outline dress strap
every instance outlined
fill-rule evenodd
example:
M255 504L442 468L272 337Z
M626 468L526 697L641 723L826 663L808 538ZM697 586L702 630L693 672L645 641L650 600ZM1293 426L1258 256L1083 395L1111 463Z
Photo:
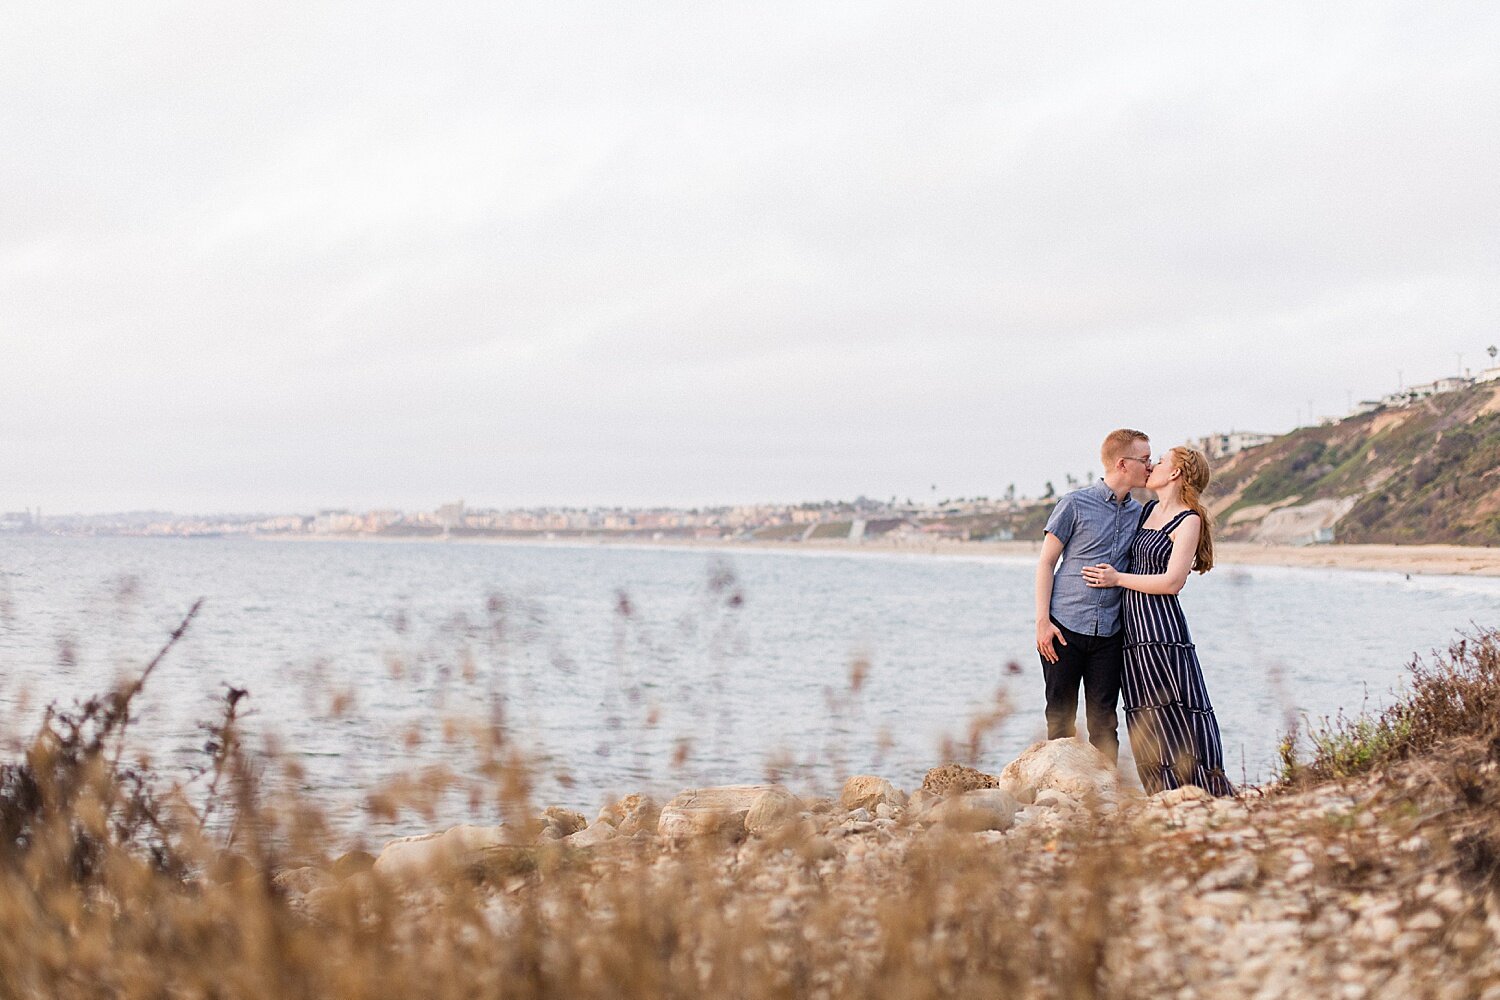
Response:
M1155 498L1147 502L1143 507L1137 526L1137 530L1139 531L1155 506L1159 503Z
M1169 535L1186 517L1192 515L1196 516L1197 512L1190 509L1177 513L1168 523L1158 530Z

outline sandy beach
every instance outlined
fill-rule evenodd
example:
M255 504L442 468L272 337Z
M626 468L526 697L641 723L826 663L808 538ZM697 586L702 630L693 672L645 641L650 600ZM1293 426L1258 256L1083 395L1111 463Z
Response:
M856 553L898 553L915 555L1007 557L1018 560L1037 558L1039 541L977 542L946 539L894 540L868 539L856 543L834 538L796 542L619 535L499 536L468 535L446 539L440 536L392 537L369 535L298 535L255 535L260 540L374 541L412 544L450 542L525 545L611 545L722 550L814 551ZM1500 576L1500 546L1341 544L1305 546L1271 545L1242 542L1222 542L1215 547L1219 566L1254 565L1408 573L1418 575Z
M1219 566L1256 565L1395 572L1429 575L1500 576L1500 547L1472 547L1449 545L1328 545L1304 547L1237 542L1218 543L1216 553ZM856 544L836 540L802 543L710 542L685 544L706 544L719 547L814 548L836 551L886 551L954 555L985 555L1036 558L1040 542L967 542L940 539L923 543L868 541Z

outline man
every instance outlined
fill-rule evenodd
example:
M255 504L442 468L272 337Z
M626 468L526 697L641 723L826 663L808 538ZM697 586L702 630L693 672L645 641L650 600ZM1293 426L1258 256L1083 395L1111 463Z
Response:
M1130 547L1139 521L1141 505L1129 496L1132 489L1144 487L1152 466L1149 437L1139 430L1121 429L1111 432L1102 444L1103 479L1060 498L1048 519L1036 575L1036 642L1044 671L1048 740L1075 736L1079 684L1083 684L1089 742L1116 763L1119 745L1117 710L1123 662L1122 589L1088 587L1081 574L1083 567L1103 563L1128 567Z

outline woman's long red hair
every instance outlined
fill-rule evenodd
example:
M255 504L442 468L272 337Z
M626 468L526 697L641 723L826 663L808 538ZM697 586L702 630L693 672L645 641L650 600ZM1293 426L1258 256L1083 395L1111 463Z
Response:
M1207 572L1213 567L1214 555L1212 536L1212 520L1200 497L1212 479L1207 458L1202 452L1187 446L1177 446L1170 451L1174 466L1181 472L1181 499L1184 505L1198 514L1201 522L1194 565L1194 569L1201 574Z

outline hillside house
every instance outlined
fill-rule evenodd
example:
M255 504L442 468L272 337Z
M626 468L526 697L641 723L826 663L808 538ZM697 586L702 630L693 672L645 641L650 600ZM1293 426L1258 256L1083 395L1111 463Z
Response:
M1225 433L1214 433L1194 441L1188 441L1189 445L1202 451L1211 459L1225 458L1245 450L1265 444L1275 439L1275 435L1254 432L1232 431Z

